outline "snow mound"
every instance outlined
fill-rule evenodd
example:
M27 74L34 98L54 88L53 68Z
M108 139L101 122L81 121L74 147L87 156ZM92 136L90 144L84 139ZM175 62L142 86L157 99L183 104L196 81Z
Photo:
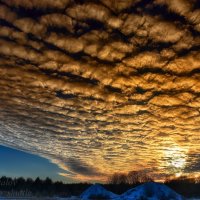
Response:
M113 199L112 200L117 198L119 196L107 190L99 184L95 184L91 186L80 195L81 200L100 199L105 200L109 199Z
M0 200L6 200L5 197L1 196L0 195Z
M124 193L120 196L119 200L184 200L184 198L180 195L165 185L163 184L151 182L149 182L131 189Z

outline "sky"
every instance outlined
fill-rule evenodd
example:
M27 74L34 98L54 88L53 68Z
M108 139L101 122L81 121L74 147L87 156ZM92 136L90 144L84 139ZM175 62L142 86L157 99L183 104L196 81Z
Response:
M14 177L19 177L23 176L25 178L30 178L30 177L34 179L38 177L42 179L44 179L48 177L55 181L72 182L72 180L67 180L63 177L59 175L63 170L61 169L56 165L50 162L46 159L33 154L28 153L23 151L3 146L0 146L0 178L1 176Z
M67 180L80 181L105 181L112 174L116 172L128 172L134 170L144 170L153 175L161 178L170 175L177 176L185 174L191 176L200 174L200 43L200 4L198 0L102 0L96 1L84 0L0 0L0 144L44 158L57 165L61 172L53 172Z

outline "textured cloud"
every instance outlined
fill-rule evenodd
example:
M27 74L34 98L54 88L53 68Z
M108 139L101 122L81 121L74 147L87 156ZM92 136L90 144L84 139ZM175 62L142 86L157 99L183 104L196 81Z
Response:
M39 0L30 1L20 0L0 0L0 143L6 145L34 153L45 157L57 164L67 172L60 175L76 180L105 180L110 173L142 169L161 175L199 172L200 139L199 135L200 125L200 83L199 79L200 65L200 7L198 1L176 0L171 1L159 0L149 1L137 0L118 1L112 0L92 1L59 0L55 1Z

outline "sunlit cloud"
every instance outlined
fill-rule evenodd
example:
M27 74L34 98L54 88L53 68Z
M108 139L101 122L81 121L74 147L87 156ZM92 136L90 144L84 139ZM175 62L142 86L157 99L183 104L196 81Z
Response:
M49 1L2 0L0 6L0 143L9 146L34 153L47 158L64 170L61 175L75 180L96 181L104 181L111 174L115 172L125 172L144 169L163 176L168 175L178 175L186 173L190 175L200 172L199 164L200 142L199 134L200 126L200 83L199 79L200 65L200 32L199 3L195 0L190 2L182 0L170 1L161 0L149 1L124 1L102 0L98 2L65 0Z

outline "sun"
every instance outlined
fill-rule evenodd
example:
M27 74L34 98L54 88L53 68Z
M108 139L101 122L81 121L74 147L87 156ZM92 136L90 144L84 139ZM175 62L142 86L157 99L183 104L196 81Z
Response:
M171 165L175 167L176 168L183 168L185 165L186 160L185 157L173 157L172 162L171 160Z
M187 158L187 154L186 154L185 150L178 146L174 145L173 145L164 150L165 166L175 173L175 175L179 176L181 175L183 170L185 167Z

